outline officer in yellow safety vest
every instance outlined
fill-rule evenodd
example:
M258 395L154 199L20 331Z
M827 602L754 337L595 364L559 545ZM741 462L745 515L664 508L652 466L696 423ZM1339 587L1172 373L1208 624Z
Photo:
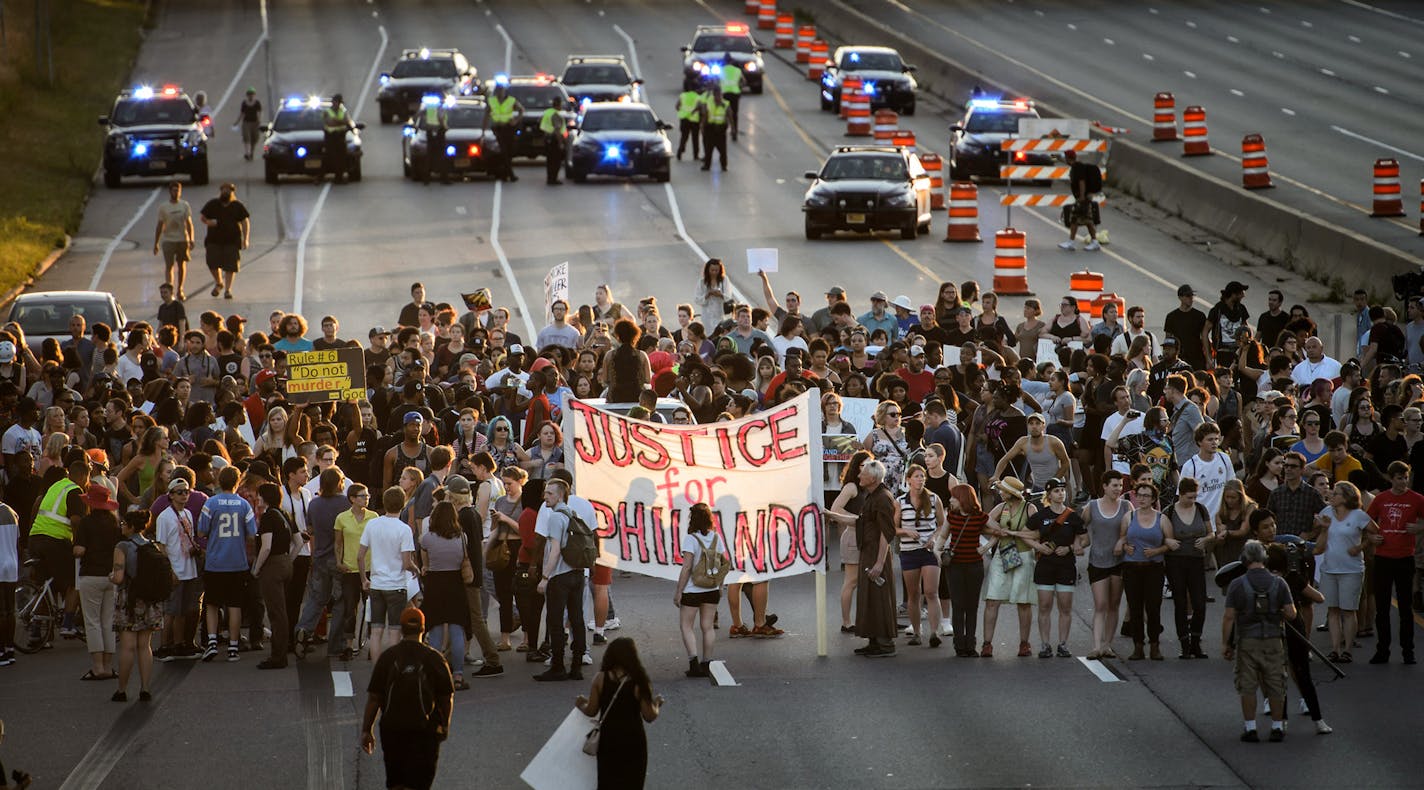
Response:
M485 123L493 132L500 149L492 164L492 170L498 178L511 182L519 181L512 168L515 132L526 110L508 91L507 79L502 75L496 75L494 92L487 98L488 110Z
M557 185L563 183L558 177L560 169L564 162L566 141L568 134L568 124L563 112L563 100L557 95L550 99L549 106L543 112L540 119L539 129L543 136L546 161L546 185Z
M679 120L680 135L676 158L681 161L689 139L691 140L694 160L701 159L699 140L699 120L701 104L706 95L690 86L679 95L676 106L677 116Z
M60 631L64 638L75 638L80 632L74 625L74 613L77 609L78 597L75 587L75 564L73 552L73 522L86 512L82 497L89 483L90 467L88 456L81 454L71 460L67 468L68 476L54 483L42 497L28 537L28 550L31 557L39 560L37 571L42 578L51 578L53 591L64 598L65 608Z
M442 183L449 183L452 162L446 151L446 133L448 129L448 114L442 100L437 97L428 97L422 104L419 121L426 134L427 152L424 182L428 185L436 168L440 170Z
M732 140L736 141L738 134L739 102L745 81L743 72L733 61L729 60L722 64L720 76L720 84L722 92L729 105L729 122Z
M346 133L355 128L350 118L341 94L333 94L329 107L322 109L324 135L323 162L325 171L334 174L336 183L345 183L348 169Z
M721 171L727 171L727 128L730 103L724 98L720 84L713 83L710 94L704 98L699 111L704 137L703 144L703 162L701 170L709 171L714 149L720 154Z

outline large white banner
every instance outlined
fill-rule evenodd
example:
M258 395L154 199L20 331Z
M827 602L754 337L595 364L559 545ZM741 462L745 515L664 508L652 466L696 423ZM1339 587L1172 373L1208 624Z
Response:
M597 531L603 543L599 564L668 579L677 579L681 569L681 539L686 533L688 508L701 501L713 509L715 529L731 552L732 567L727 582L757 581L815 571L826 555L821 509L822 479L819 402L806 394L771 409L736 421L684 426L632 420L570 398L564 413L565 455L572 467L578 494L590 500L598 516Z

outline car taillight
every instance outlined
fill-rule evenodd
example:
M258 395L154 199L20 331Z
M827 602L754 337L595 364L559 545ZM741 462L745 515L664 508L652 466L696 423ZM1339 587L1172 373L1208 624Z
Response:
M1026 162L1028 157L1025 151L1015 151L1013 157L1014 161L1019 162Z
M472 157L476 157L480 155L480 146L477 144L470 144L468 147L468 155Z

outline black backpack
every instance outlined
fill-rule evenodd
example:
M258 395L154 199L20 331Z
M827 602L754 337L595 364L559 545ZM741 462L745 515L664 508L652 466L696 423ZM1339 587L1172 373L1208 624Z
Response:
M131 608L135 601L141 601L149 605L167 603L174 587L175 579L170 560L160 544L150 541L142 543L130 540L135 547L136 563L128 581L128 600Z
M1103 185L1101 171L1097 166L1087 165L1084 170L1084 182L1085 192L1090 195L1094 193L1102 193Z
M566 506L562 506L555 511L567 516L568 524L560 550L563 561L573 569L588 569L593 567L599 554L599 548L597 536L593 531L579 516Z
M381 720L382 727L405 732L429 732L435 730L435 700L433 688L426 662L420 651L407 648L403 645L392 649L395 660L386 689Z

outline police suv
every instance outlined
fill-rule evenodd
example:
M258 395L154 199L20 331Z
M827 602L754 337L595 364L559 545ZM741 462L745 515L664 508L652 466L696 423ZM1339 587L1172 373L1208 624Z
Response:
M165 85L160 88L144 86L120 92L109 115L99 117L98 124L108 129L102 156L105 186L111 188L119 187L123 176L151 176L185 174L190 176L193 184L208 184L209 172L206 131L211 127L211 119L201 115L189 96L176 85Z
M263 156L266 183L277 184L281 175L309 175L319 178L326 172L325 151L324 111L332 106L330 100L314 96L310 97L289 97L280 104L271 122L264 126ZM353 182L361 180L362 145L359 130L366 128L364 123L356 123L355 129L346 132L346 177Z
M423 98L429 95L472 95L479 92L480 84L477 78L477 70L458 49L447 48L441 49L422 48L404 50L391 72L380 74L377 98L381 123L396 122L410 117L420 105Z
M642 102L641 86L644 81L632 74L624 57L620 55L570 55L567 60L561 81L580 106L598 102Z
M722 66L730 61L741 69L747 86L751 93L759 94L763 92L763 77L765 68L762 55L763 50L752 37L746 24L731 23L724 25L703 25L697 27L693 41L680 49L684 54L683 75L684 90L695 89L705 80L719 77Z
M912 75L917 67L904 63L898 51L888 47L872 46L844 46L836 49L826 66L821 81L821 110L840 110L842 84L845 77L852 74L862 79L862 90L869 96L872 109L888 108L904 115L914 115L916 105L917 83Z

